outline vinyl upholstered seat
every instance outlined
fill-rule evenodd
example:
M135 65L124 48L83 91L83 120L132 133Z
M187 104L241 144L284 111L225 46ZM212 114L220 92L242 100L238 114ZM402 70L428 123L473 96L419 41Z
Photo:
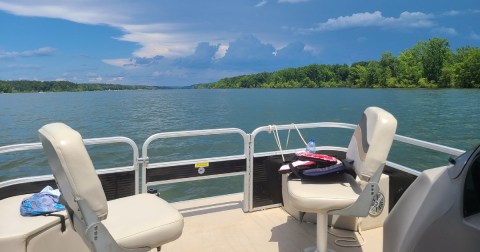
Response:
M346 155L347 159L353 160L353 167L358 177L357 179L346 173L324 175L311 180L300 179L291 175L287 182L287 190L293 207L300 211L317 213L317 242L316 247L308 248L304 251L316 251L323 252L327 251L328 219L328 214L363 217L367 216L373 197L379 190L378 183L395 135L397 121L391 114L381 108L369 107L365 111L359 124L356 128L349 144Z
M147 251L153 248L157 248L166 243L175 240L181 235L183 227L183 216L165 201L153 195L145 194L135 195L107 202L105 194L92 162L79 133L63 123L52 123L44 126L38 131L43 147L47 154L49 163L56 181L64 199L75 229L85 241L92 251Z
M297 209L308 209L308 212L321 212L333 209L341 209L352 205L357 199L361 189L356 180L351 176L347 174L335 174L331 175L324 175L311 181L292 178L289 179L288 186L289 193L293 202ZM321 190L318 188L321 183Z
M384 224L384 236L383 251L396 252L410 252L433 251L440 252L449 251L475 252L480 250L480 145L475 151L461 156L451 165L423 171L405 192L390 213Z
M154 248L174 240L179 237L183 221L177 210L169 206L167 202L151 194L141 194L109 201L108 202L108 210L109 208L108 218L102 221L113 237L121 247L131 248L146 247Z

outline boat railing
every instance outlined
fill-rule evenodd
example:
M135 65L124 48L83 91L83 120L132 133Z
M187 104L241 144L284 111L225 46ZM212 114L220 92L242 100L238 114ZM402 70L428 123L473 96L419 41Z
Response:
M438 144L433 143L404 136L400 135L395 135L393 140L424 148L440 152L457 156L462 154L466 151L458 149Z
M135 181L139 181L139 172L138 161L139 153L137 145L132 139L125 137L117 136L119 137L92 138L83 140L85 145L101 145L123 143L127 144L131 147L132 151L132 166L117 167L101 169L97 170L97 174L106 174L119 172L124 171L134 171L135 175ZM42 149L42 144L38 142L36 143L29 143L0 146L0 155L8 153L29 151ZM0 189L6 187L18 184L43 181L50 180L54 179L52 175L42 175L38 176L33 176L13 179L5 181L0 181ZM135 193L138 193L139 191L138 183L136 183L135 188Z
M221 129L193 130L189 131L164 132L155 134L147 138L142 147L142 155L139 161L142 167L142 180L139 182L142 186L142 193L148 192L147 191L148 186L152 186L172 183L192 181L209 179L245 175L245 171L241 171L226 173L220 172L215 174L209 175L204 174L199 170L197 176L186 177L182 176L175 178L158 181L147 181L147 170L162 169L187 165L192 165L195 169L205 169L205 166L209 166L210 162L216 162L236 160L245 160L245 166L248 166L249 135L242 130L237 128L223 128ZM218 157L213 157L197 159L175 161L155 163L150 163L150 158L148 154L149 147L152 142L156 140L171 138L192 137L216 135L225 135L228 134L237 134L241 136L243 141L243 154L239 155ZM250 190L245 183L244 183L244 193Z
M255 159L259 157L274 156L282 154L294 153L300 149L289 149L281 151L255 152L255 142L257 135L263 132L272 132L273 129L278 131L300 129L331 128L338 128L353 131L356 125L343 123L327 122L316 123L273 125L263 126L256 129L249 135L239 128L228 128L186 131L164 132L155 134L147 138L142 147L140 157L137 145L131 138L121 137L115 137L84 139L85 145L94 145L120 143L125 143L131 146L133 159L131 166L100 169L98 174L112 173L124 171L134 171L135 193L146 193L149 186L208 179L244 175L243 187L244 199L243 211L249 212L257 209L253 204L254 169L256 169ZM155 163L150 162L149 149L151 142L161 139L221 135L232 134L240 135L243 141L243 152L239 155L212 157ZM224 166L229 160L242 167L236 170L219 171L211 174L190 173L186 175L182 174L176 177L165 178L161 176L154 176L147 180L147 172L174 172L175 168L201 168L202 164L217 163ZM395 134L394 140L400 142L456 156L463 154L463 150L453 148ZM40 143L28 143L0 147L0 154L39 149L43 148ZM53 179L53 175L45 175L23 178L18 178L6 181L0 182L0 189L12 185ZM420 172L412 168L388 161L386 165L417 176ZM318 146L316 150L324 150L345 151L346 147L324 146ZM218 171L224 168L219 166Z

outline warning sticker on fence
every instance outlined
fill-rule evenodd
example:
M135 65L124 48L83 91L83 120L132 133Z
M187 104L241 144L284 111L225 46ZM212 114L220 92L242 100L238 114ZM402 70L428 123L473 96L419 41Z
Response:
M209 162L203 162L201 163L195 163L195 168L200 168L204 167L202 168L209 167Z

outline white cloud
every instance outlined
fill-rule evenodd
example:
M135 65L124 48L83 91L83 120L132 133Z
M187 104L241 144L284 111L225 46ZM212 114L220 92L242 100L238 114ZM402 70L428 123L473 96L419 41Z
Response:
M434 26L432 15L427 14L420 12L402 12L398 18L392 17L384 17L380 11L376 11L372 13L368 12L360 13L355 13L350 16L342 16L335 18L331 18L324 22L319 24L315 27L302 30L305 31L330 31L360 27L374 27L397 28L426 28Z
M100 76L95 76L97 77L93 77L89 78L89 82L102 82L103 78Z
M263 0L261 1L254 6L256 7L261 7L268 3L266 0Z
M385 25L388 26L390 25L395 26L411 28L426 28L431 27L435 25L433 21L431 20L435 17L433 15L420 12L402 12L399 17L398 19L392 18L388 18L386 19L391 19L390 23L385 21Z
M38 49L23 51L19 52L15 51L0 51L0 59L3 58L10 58L27 57L46 56L52 55L56 50L55 48L49 47L43 47Z
M306 52L310 52L313 55L319 55L323 52L323 48L311 46L312 45L305 45L304 49Z
M447 16L451 17L463 15L476 14L480 13L480 10L474 9L470 9L466 10L460 10L462 11L456 10L452 10L444 12L438 15L441 16Z
M107 59L103 59L102 62L110 65L123 68L129 70L145 66L157 65L162 62L166 58L156 55L158 56L150 57L137 57L129 58Z
M227 52L228 48L229 48L229 44L220 44L217 51L214 56L215 61L216 60L224 57Z
M118 77L114 77L110 80L113 82L119 82L123 81L125 77L124 76L120 76Z
M168 57L174 57L185 56L192 53L198 41L209 41L213 33L209 35L204 33L198 32L186 31L192 26L173 23L146 22L138 25L139 13L132 13L134 8L125 4L119 4L106 1L70 1L60 2L52 0L48 1L21 0L11 3L0 0L0 10L6 11L16 15L55 18L62 19L79 23L95 25L102 24L111 26L122 30L125 34L117 39L138 44L140 48L133 52L133 56L138 57L152 57L156 55L160 55Z
M117 59L105 59L101 61L107 64L119 67L124 67L131 63L130 59L126 58L121 58Z
M112 24L124 22L128 19L127 16L117 12L114 5L108 6L111 11L105 12L108 9L102 8L102 5L95 1L69 1L62 2L56 1L39 1L26 0L11 2L0 1L0 9L17 15L54 18L59 18L85 24Z
M458 35L457 31L453 28L447 27L439 27L435 28L431 31L434 33L445 35L454 36Z
M161 55L167 57L172 58L184 56L192 54L199 40L208 40L208 35L204 34L198 34L194 32L185 32L188 28L187 26L173 23L152 23L150 24L143 24L137 25L130 24L121 26L122 29L126 34L118 38L119 40L131 42L139 44L141 47L132 54L136 57L152 57L157 55Z
M128 1L119 3L112 0L99 1L91 0L73 0L65 1L45 0L41 1L33 0L18 0L14 1L0 0L0 11L5 11L16 15L55 18L91 25L107 25L118 29L124 33L114 38L118 40L134 43L139 46L132 53L132 58L150 58L159 55L172 59L185 57L194 53L197 45L201 40L210 43L222 44L213 59L223 58L228 48L228 41L234 41L241 33L237 30L225 30L216 27L226 24L215 24L215 29L205 28L207 20L203 17L181 18L163 18L160 13L169 11L169 4L158 4L154 3L144 4L136 4ZM104 63L115 66L128 67L129 59L122 58L118 59L103 59ZM283 3L294 3L305 2L305 0L279 0ZM259 7L267 4L268 0L256 0ZM7 57L7 52L0 52L0 57ZM270 40L267 35L266 41Z
M457 10L451 10L443 13L441 14L444 16L457 16L463 13Z
M164 31L162 29L158 29L159 25L155 24L148 29L149 26L143 25L139 31L135 26L129 26L124 28L127 33L119 38L119 40L133 42L141 45L141 48L134 52L134 56L141 57L151 57L156 55L160 55L168 57L178 57L187 55L193 52L197 42L196 38L192 38L191 34L186 34Z

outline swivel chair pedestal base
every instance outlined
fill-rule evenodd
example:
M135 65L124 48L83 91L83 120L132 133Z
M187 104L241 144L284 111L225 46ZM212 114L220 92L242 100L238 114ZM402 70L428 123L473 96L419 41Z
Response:
M328 249L328 214L326 213L317 213L316 242L316 247L309 247L304 249L303 252L335 252L334 250L330 249Z

